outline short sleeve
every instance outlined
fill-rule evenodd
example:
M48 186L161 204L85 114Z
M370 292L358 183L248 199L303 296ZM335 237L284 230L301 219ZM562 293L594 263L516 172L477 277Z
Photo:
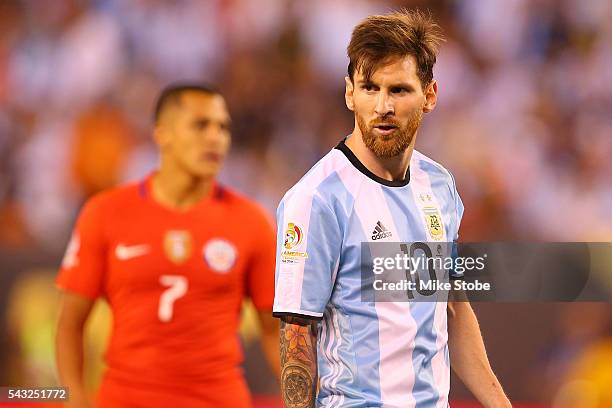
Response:
M458 239L460 225L464 212L464 206L458 192L455 189L456 205L456 231L455 235L454 240Z
M277 223L275 288L274 315L278 317L282 315L291 314L320 319L331 296L340 255L342 239L337 218L331 208L317 192L290 192L280 204L277 213Z
M456 187L456 184L454 179L451 174L452 183L452 187L455 204L455 218L453 238L451 253L451 256L456 259L459 256L458 251L458 246L459 230L464 211L464 206ZM450 278L458 279L463 278L463 273L456 272L454 269L450 271Z
M464 211L464 206L457 189L455 180L452 174L450 172L451 186L450 184L452 199L454 201L453 228L452 237L453 241L458 241L459 230Z
M70 241L66 250L56 282L57 286L63 290L75 293L91 299L94 299L101 295L106 264L106 247L100 198L94 197L85 204L79 216Z
M274 292L275 245L275 232L273 227L271 218L257 207L257 213L254 214L251 222L253 229L256 233L252 247L253 249L247 271L247 294L251 299L256 309L262 311L271 311L273 306Z

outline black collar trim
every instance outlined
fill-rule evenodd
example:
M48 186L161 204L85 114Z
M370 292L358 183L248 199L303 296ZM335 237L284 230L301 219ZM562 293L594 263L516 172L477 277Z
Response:
M358 169L362 173L369 178L379 183L389 187L402 187L408 185L410 180L410 168L407 169L405 176L403 180L399 180L391 181L385 179L378 176L372 172L362 163L359 160L355 155L345 143L346 139L342 139L335 148L339 150L344 154L354 167Z

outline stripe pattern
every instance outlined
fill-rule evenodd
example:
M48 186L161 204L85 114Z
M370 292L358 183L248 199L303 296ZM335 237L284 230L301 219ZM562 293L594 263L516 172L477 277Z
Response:
M278 245L274 313L297 313L322 318L318 338L319 393L316 406L331 407L447 407L450 381L450 370L447 355L446 303L366 302L361 301L361 242L376 242L442 241L455 236L461 215L455 203L458 199L451 175L434 161L415 151L410 166L410 184L399 187L386 186L366 176L349 161L342 151L334 149L319 162L283 198L278 211ZM306 255L288 261L282 256L285 229L289 222L299 226L304 236L298 247L291 249Z

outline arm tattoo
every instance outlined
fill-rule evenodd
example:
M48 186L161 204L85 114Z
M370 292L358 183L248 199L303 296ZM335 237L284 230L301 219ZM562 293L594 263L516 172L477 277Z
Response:
M317 322L308 319L288 316L282 318L280 330L281 376L281 390L285 408L310 408L315 406L317 370L316 356Z

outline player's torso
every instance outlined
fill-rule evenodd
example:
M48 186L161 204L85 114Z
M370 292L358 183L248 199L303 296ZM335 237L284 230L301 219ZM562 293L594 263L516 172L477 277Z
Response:
M452 241L456 231L455 202L445 178L430 176L423 172L412 171L409 184L399 187L388 187L364 178L359 174L352 186L349 180L344 184L352 198L350 205L338 205L334 207L347 209L337 215L344 235L337 274L338 278L348 278L352 283L357 278L361 279L364 255L372 256L372 245L386 246L386 253L392 250L403 254L402 243L442 243ZM344 285L345 300L360 298L361 284Z
M128 371L149 366L155 370L186 374L201 378L239 362L240 354L236 332L244 289L245 271L247 266L249 249L240 226L240 215L222 199L210 199L185 212L172 211L146 199L114 204L113 213L106 216L106 271L104 292L113 313L113 332L107 357L111 370Z
M172 213L153 208L129 208L113 221L108 239L106 293L111 304L116 307L146 302L151 316L163 322L180 321L181 312L194 313L184 309L189 305L209 306L206 311L210 313L210 307L222 303L227 306L239 307L243 285L243 275L247 261L244 255L249 251L243 245L240 235L243 231L233 228L231 214L227 214L223 206L211 204L207 211L188 214ZM171 303L173 307L166 307Z
M434 403L447 392L446 384L436 385L434 377L443 382L448 378L448 363L446 344L446 302L421 303L399 302L368 302L363 297L363 243L387 243L401 252L400 243L446 241L453 233L453 216L454 204L446 180L428 176L424 172L412 171L409 184L399 187L384 186L354 173L353 177L345 176L343 185L348 189L353 201L350 205L338 205L334 207L350 209L338 217L343 229L343 243L331 300L324 314L319 339L319 362L321 382L319 401L322 405L338 403L342 406L362 406L366 403L378 403L382 401L399 406L409 406L416 403Z

